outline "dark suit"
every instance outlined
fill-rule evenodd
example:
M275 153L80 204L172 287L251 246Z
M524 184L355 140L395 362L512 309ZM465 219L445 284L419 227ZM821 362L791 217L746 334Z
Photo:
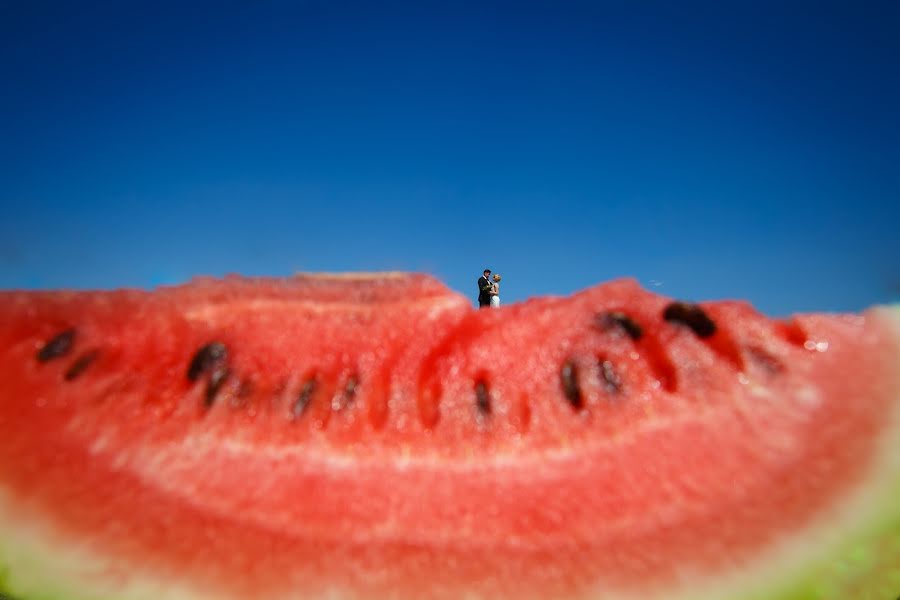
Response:
M477 284L479 291L478 300L479 304L479 308L489 308L491 296L492 282L483 276L478 278Z

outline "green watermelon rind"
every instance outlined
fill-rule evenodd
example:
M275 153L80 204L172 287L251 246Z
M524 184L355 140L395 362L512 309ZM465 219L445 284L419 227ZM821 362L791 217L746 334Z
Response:
M695 589L672 590L664 597L683 600L848 600L896 600L900 594L900 490L900 401L899 397L882 441L883 447L864 484L839 506L821 516L816 524L790 536L781 547L759 559L755 567L744 568L739 576L697 578ZM21 600L183 600L215 597L176 582L154 580L149 575L132 573L127 591L122 589L92 590L79 586L102 582L96 577L85 576L85 572L102 572L105 561L92 559L89 552L64 546L67 541L41 531L15 511L0 487L0 597ZM868 314L876 318L884 318L900 345L900 304L888 309L875 309ZM606 600L615 599L598 588L597 597ZM900 391L900 367L899 363L895 372L898 378L894 388ZM332 597L344 596L336 589Z
M900 495L900 465L894 464L892 485L886 487L875 504L858 508L879 516L864 523L819 555L825 557L813 561L796 576L773 586L761 585L759 590L752 592L740 600L896 600L900 594L900 506L897 501ZM896 442L900 443L900 435L895 435ZM894 448L900 447L895 443Z

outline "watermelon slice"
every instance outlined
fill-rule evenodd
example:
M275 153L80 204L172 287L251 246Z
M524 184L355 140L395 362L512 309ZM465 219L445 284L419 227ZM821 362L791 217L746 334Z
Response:
M386 273L372 276L299 276L287 279L207 279L155 291L0 293L0 589L19 599L388 598L809 599L896 599L900 585L900 309L876 308L861 315L810 315L772 321L741 302L689 304L650 294L629 279L602 285L565 298L543 298L484 312L429 277Z

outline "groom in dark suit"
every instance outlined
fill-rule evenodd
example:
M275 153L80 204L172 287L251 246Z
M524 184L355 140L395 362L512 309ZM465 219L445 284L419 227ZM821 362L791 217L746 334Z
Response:
M478 279L477 283L479 291L478 298L479 308L490 308L490 304L492 284L490 280L491 270L485 269L483 273L483 276Z

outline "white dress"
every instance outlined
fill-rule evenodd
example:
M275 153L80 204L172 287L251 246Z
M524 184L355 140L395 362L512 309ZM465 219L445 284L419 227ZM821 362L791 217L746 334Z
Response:
M491 295L490 300L490 304L492 308L499 307L500 303L499 290L499 283L492 283L496 290L496 295Z

